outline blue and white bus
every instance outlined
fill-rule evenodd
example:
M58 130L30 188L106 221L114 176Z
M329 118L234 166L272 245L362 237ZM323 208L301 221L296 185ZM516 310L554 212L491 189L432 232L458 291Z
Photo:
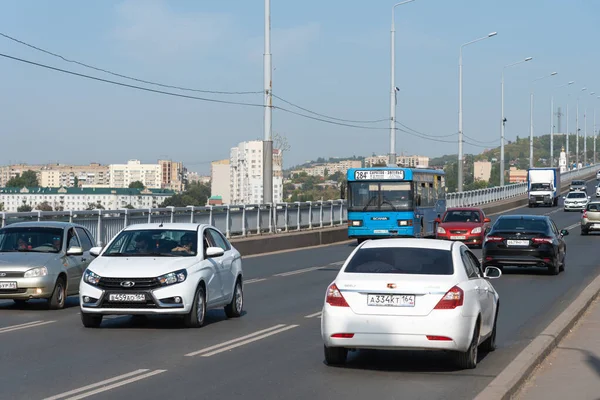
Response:
M348 192L348 237L357 239L359 243L369 238L398 237L435 237L435 220L446 211L446 198L445 175L443 170L401 168L397 167L375 167L373 168L355 168L347 170Z

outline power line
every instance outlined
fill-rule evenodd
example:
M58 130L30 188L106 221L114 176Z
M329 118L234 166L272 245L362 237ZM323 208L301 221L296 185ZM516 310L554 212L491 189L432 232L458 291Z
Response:
M272 97L276 98L285 103L299 109L304 111L321 117L330 119L343 122L354 123L366 123L364 124L373 123L377 123L382 122L389 121L389 118L380 119L376 120L354 120L344 119L333 117L315 112L308 109L302 107L272 93ZM390 128L385 128L388 129Z
M496 139L489 141L484 141L478 140L468 136L463 133L463 137L464 136L475 142L481 143L484 144L488 144L495 143L499 141L501 141L501 139Z
M459 133L455 133L444 135L433 135L421 132L409 127L398 121L394 121L396 122L396 124L400 125L405 128L417 134L430 137L433 138L438 138L449 137L457 135Z
M102 82L149 92L157 93L171 96L198 100L217 103L237 105L256 107L265 107L264 105L251 103L229 101L191 96L142 87L96 77L71 71L62 69L39 63L11 56L6 54L0 53L0 56L17 61L28 64L64 73L85 78Z
M158 83L156 82L148 81L132 77L89 65L78 61L69 59L63 56L25 42L10 36L4 33L0 32L0 36L4 37L8 39L28 47L44 53L61 59L66 62L77 64L84 67L115 76L143 83L177 90L204 93L231 95L261 94L265 93L262 91L244 91L236 92L207 90L195 89Z

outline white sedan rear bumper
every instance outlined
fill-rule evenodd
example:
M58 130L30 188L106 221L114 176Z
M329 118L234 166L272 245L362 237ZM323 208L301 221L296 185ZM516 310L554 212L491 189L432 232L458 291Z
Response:
M460 310L433 310L428 316L397 316L363 315L356 314L349 307L334 307L326 303L323 309L321 325L322 339L327 347L343 347L355 349L404 350L444 350L467 351L472 338L476 317L464 317ZM331 338L335 333L349 333L354 334L353 338ZM450 338L452 340L430 340L427 335Z

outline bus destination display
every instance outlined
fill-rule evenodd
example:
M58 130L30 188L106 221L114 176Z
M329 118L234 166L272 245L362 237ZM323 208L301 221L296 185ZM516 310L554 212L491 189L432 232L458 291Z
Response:
M356 180L404 180L404 170L356 170L354 178Z

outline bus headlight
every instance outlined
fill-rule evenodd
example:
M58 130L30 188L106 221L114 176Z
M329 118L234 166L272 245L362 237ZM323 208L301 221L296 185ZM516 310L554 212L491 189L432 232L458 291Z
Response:
M348 223L348 225L354 227L358 227L362 226L362 220L349 220Z

